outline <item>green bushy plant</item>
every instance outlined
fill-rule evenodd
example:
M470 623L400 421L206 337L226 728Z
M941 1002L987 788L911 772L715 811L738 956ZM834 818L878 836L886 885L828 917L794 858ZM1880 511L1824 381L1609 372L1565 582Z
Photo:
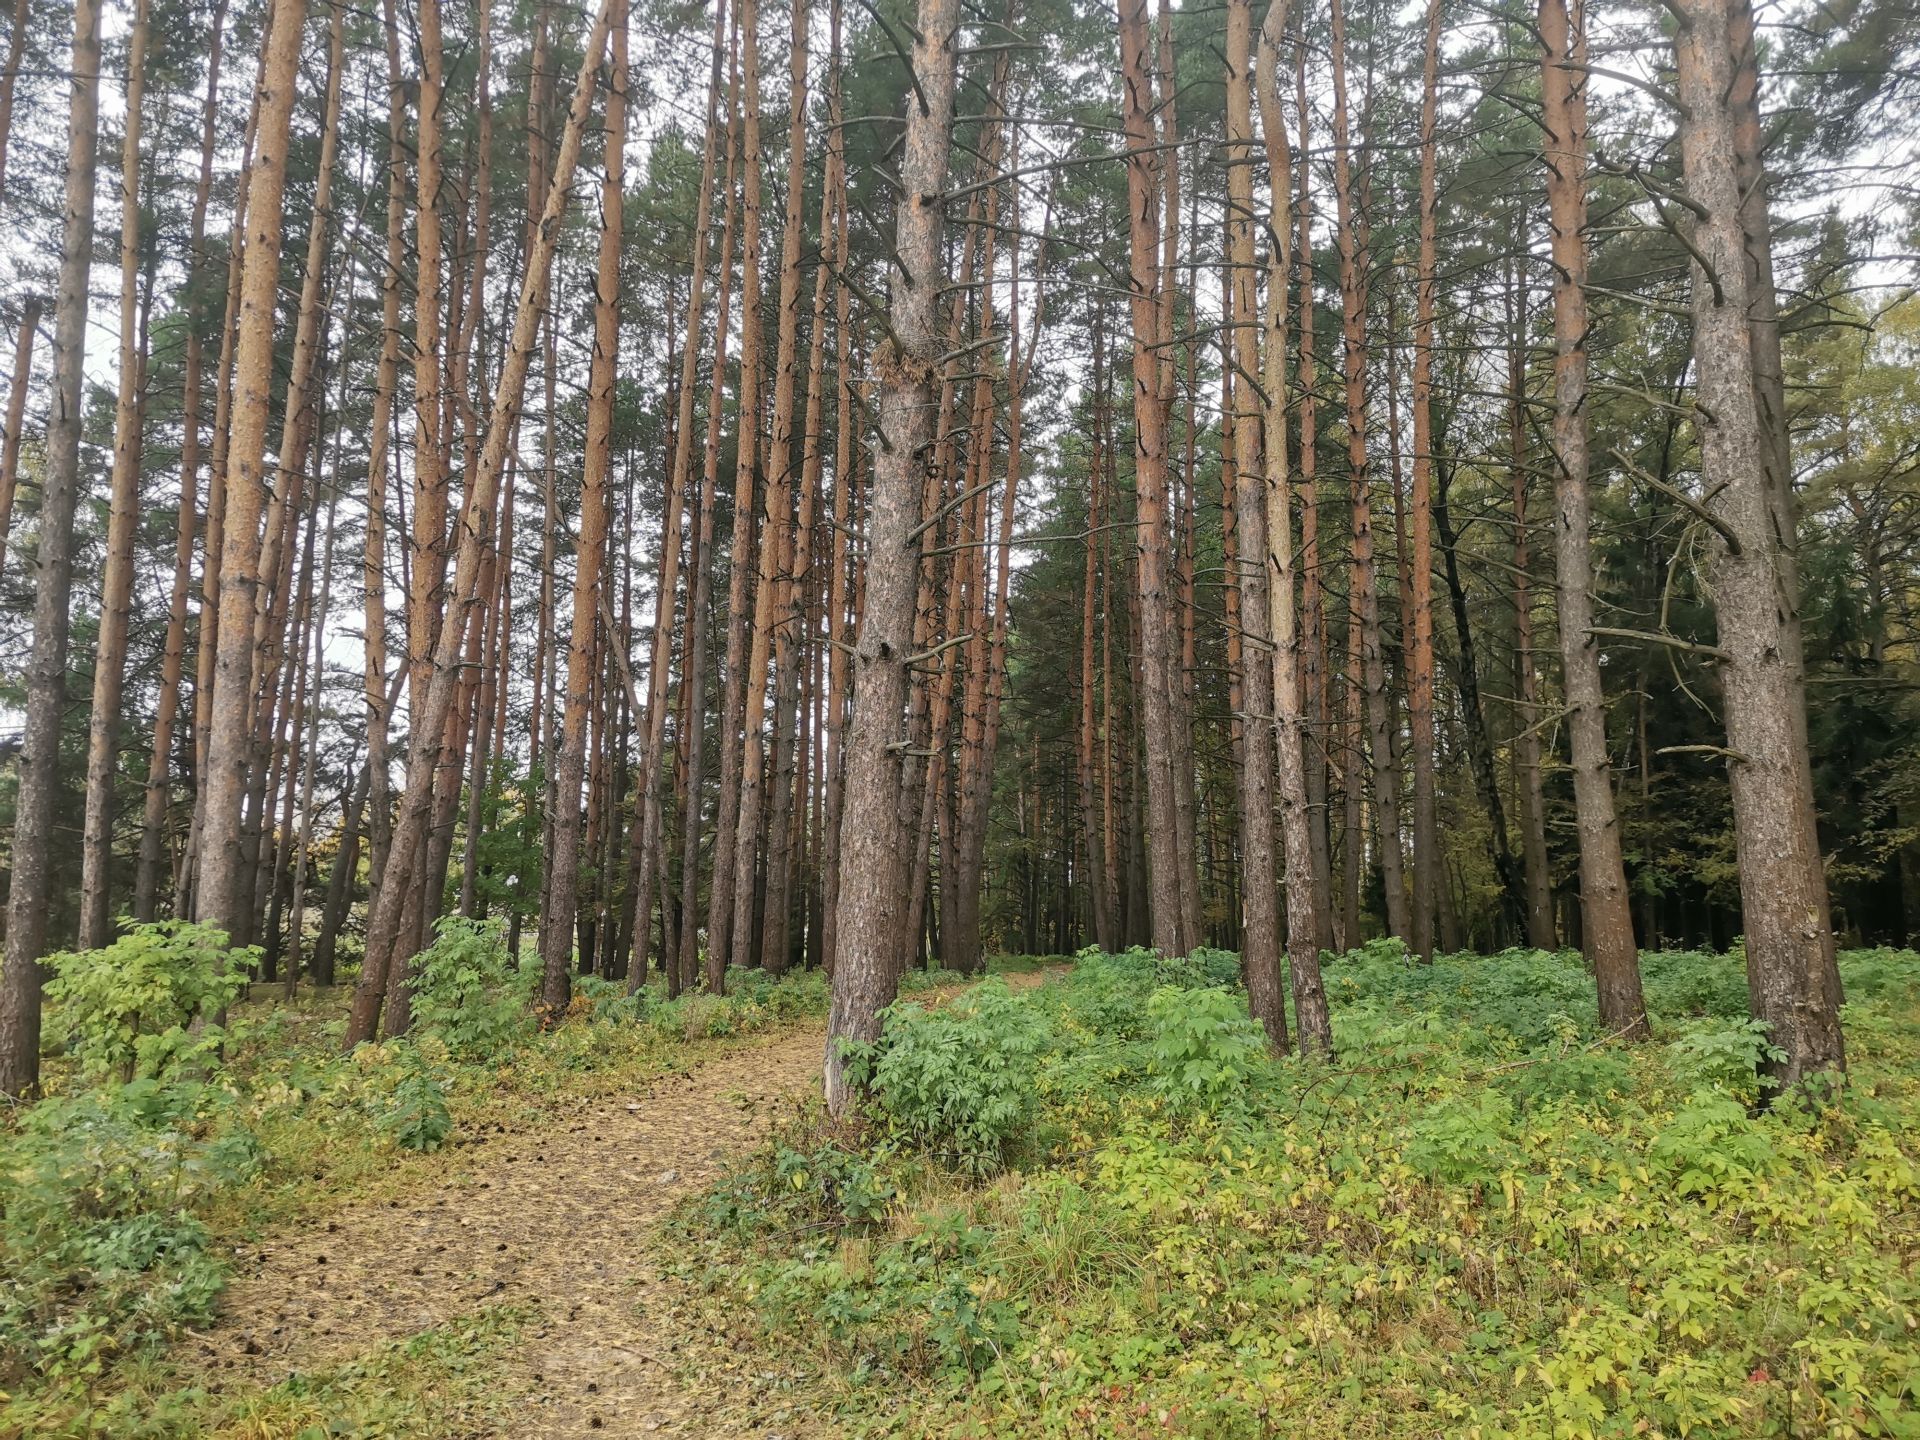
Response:
M111 945L95 950L55 954L47 962L54 973L46 988L49 1036L65 1044L89 1079L169 1078L217 1064L223 1031L206 1018L224 1010L243 989L257 950L233 951L225 932L212 925L170 921L134 926Z
M1265 1057L1266 1034L1248 1012L1244 998L1221 988L1184 989L1165 985L1151 994L1146 1009L1150 1031L1149 1072L1155 1089L1175 1110L1215 1113L1243 1099L1247 1084Z
M415 1026L438 1037L455 1059L470 1059L491 1056L531 1032L531 1014L523 978L505 944L505 925L497 920L475 920L451 914L438 922L434 942L419 958L412 1003Z
M1688 1023L1665 1049L1676 1076L1695 1087L1718 1088L1749 1102L1758 1098L1757 1068L1762 1059L1779 1053L1768 1039L1766 1022L1749 1017L1737 1019L1709 1018Z
M1628 1047L1599 1027L1590 977L1575 953L1517 950L1415 965L1396 953L1349 956L1327 967L1339 1062L1325 1068L1264 1059L1238 989L1169 989L1166 964L1148 953L1081 957L1073 975L1022 997L1056 1018L1029 1124L1056 1142L988 1184L963 1185L879 1135L864 1156L892 1188L883 1223L850 1221L823 1176L857 1168L844 1154L817 1160L801 1145L784 1162L791 1203L767 1177L701 1275L717 1305L753 1304L782 1345L819 1343L844 1380L852 1421L928 1433L1250 1436L1289 1426L1311 1434L1381 1430L1383 1396L1395 1397L1386 1433L1506 1436L1908 1434L1919 1395L1913 1217L1920 1202L1918 957L1897 951L1842 956L1852 1085L1824 1111L1747 1104L1764 1035L1747 1023L1739 955L1646 956L1658 1041ZM1209 1080L1232 1124L1190 1124L1163 1101L1184 1057L1210 1062L1221 1029L1253 1042ZM904 1427L897 1377L923 1377Z
M222 1282L222 1270L194 1206L213 1193L246 1180L261 1164L260 1148L247 1130L222 1121L234 1098L214 1086L143 1079L43 1101L24 1112L0 1154L6 1199L0 1218L0 1389L34 1377L57 1390L89 1386L111 1361L208 1317Z
M438 1150L454 1129L443 1085L430 1068L414 1056L380 1108L377 1123L381 1131L391 1137L401 1148L421 1152Z
M1008 1148L1027 1131L1035 1110L1037 1068L1052 1031L1044 1014L1030 999L1010 992L1003 982L992 979L939 1010L912 1004L892 1008L876 1044L848 1046L849 1074L855 1084L870 1090L870 1109L893 1134L974 1174L1000 1168Z

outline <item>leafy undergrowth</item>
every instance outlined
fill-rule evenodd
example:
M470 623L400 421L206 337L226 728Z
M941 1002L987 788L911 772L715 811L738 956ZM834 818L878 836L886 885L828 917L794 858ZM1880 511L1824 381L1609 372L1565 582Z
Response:
M1377 945L1329 963L1339 1063L1269 1060L1234 985L1233 956L1084 955L1067 980L1015 995L988 984L938 1013L901 1005L878 1046L855 1057L874 1090L862 1126L798 1125L680 1214L683 1283L705 1296L713 1322L834 1406L850 1433L974 1436L1341 1436L1920 1435L1920 955L1877 949L1843 957L1852 1085L1817 1117L1786 1104L1756 1115L1754 1067L1763 1038L1746 1019L1742 957L1679 953L1644 957L1656 1042L1630 1049L1597 1032L1592 985L1575 956L1518 951L1411 966L1395 945Z
M294 1394L210 1397L181 1384L164 1354L167 1340L213 1316L235 1243L349 1203L398 1195L445 1167L434 1152L538 1125L561 1106L632 1091L662 1070L688 1064L713 1045L824 1014L828 988L817 971L774 980L759 972L733 972L725 997L694 993L668 1002L656 984L627 997L624 985L583 977L567 1021L543 1032L531 1020L535 966L515 964L497 927L449 922L423 960L413 1036L339 1054L345 992L235 1004L227 1026L195 1023L235 994L224 936L206 926L141 926L106 950L56 958L49 1013L49 1097L0 1121L0 1434L202 1434L241 1422L261 1404L288 1415L313 1397ZM407 1395L435 1393L440 1340L426 1336L420 1349L382 1357L383 1372L342 1376L373 1396L385 1385L398 1397L392 1415L343 1433L431 1433ZM916 971L906 983L920 990L964 977ZM405 1383L391 1375L413 1356L421 1373ZM275 1422L235 1433L299 1434Z

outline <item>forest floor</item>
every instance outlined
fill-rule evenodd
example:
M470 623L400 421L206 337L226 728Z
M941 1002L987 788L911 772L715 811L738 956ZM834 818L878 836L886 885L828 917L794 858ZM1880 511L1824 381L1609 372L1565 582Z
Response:
M183 1339L174 1358L240 1418L236 1434L285 1435L288 1395L311 1392L314 1419L338 1385L388 1384L414 1394L410 1432L523 1437L626 1436L791 1437L819 1433L818 1422L769 1375L713 1364L716 1337L683 1288L664 1280L659 1222L680 1199L708 1187L817 1087L825 1036L819 1021L747 1039L625 1093L557 1096L535 1128L510 1127L455 1152L404 1190L300 1222L238 1253L214 1327ZM1015 986L1038 984L1041 974L1008 976Z

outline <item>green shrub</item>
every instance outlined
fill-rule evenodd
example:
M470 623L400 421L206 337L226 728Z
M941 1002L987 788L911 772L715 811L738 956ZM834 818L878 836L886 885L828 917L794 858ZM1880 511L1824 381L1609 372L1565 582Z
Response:
M434 942L419 958L411 1007L416 1027L437 1037L457 1059L487 1058L528 1035L533 1025L523 979L505 945L505 925L497 920L473 920L451 914L438 922Z
M416 1058L392 1091L377 1117L377 1126L402 1148L419 1152L437 1151L451 1133L453 1125L446 1103L445 1091L438 1078Z
M1002 981L990 980L946 1006L931 1010L913 1003L891 1009L877 1044L848 1047L849 1073L854 1083L870 1090L870 1108L890 1132L970 1173L988 1173L1002 1166L1007 1149L1027 1131L1036 1108L1036 1070L1052 1030L1034 1002L1010 992Z
M1214 1113L1243 1099L1247 1085L1265 1057L1267 1039L1261 1026L1249 1015L1244 998L1222 988L1184 989L1166 985L1152 993L1146 1009L1150 1029L1149 1072L1156 1090L1175 1110Z
M1749 1102L1758 1098L1757 1067L1763 1058L1780 1053L1768 1042L1766 1022L1751 1018L1733 1020L1711 1018L1689 1022L1665 1049L1675 1075L1693 1087L1718 1088Z
M54 973L46 988L49 1035L76 1057L88 1079L170 1078L216 1064L224 1032L216 1025L194 1023L222 1011L246 986L246 975L258 951L232 951L225 932L211 925L169 921L136 926L106 948L52 955L47 962Z
M223 1279L205 1227L192 1211L198 1201L255 1173L262 1155L249 1132L213 1121L233 1100L216 1087L144 1079L43 1102L25 1111L1 1154L6 1198L0 1220L0 1385L10 1386L32 1376L58 1389L87 1387L114 1357L138 1350L209 1316Z
M1420 1174L1444 1184L1484 1184L1494 1180L1512 1151L1508 1130L1514 1115L1512 1104L1498 1092L1484 1092L1476 1096L1453 1096L1428 1105L1417 1118L1405 1153L1408 1163Z

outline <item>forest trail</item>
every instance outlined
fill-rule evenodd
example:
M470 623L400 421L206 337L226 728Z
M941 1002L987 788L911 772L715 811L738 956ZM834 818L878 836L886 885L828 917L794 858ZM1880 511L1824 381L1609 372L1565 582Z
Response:
M183 1345L181 1356L209 1386L265 1386L353 1361L420 1332L495 1307L511 1307L527 1317L491 1391L518 1396L505 1422L461 1431L536 1440L594 1436L792 1437L818 1433L818 1425L776 1393L753 1394L751 1380L728 1368L682 1367L682 1350L712 1342L702 1325L677 1311L672 1291L661 1283L657 1224L677 1201L712 1181L819 1084L825 1028L814 1023L742 1043L623 1096L561 1101L541 1131L507 1132L452 1151L438 1185L390 1200L356 1205L249 1247L224 1293L217 1325ZM1044 974L1005 976L1015 986L1038 984Z

